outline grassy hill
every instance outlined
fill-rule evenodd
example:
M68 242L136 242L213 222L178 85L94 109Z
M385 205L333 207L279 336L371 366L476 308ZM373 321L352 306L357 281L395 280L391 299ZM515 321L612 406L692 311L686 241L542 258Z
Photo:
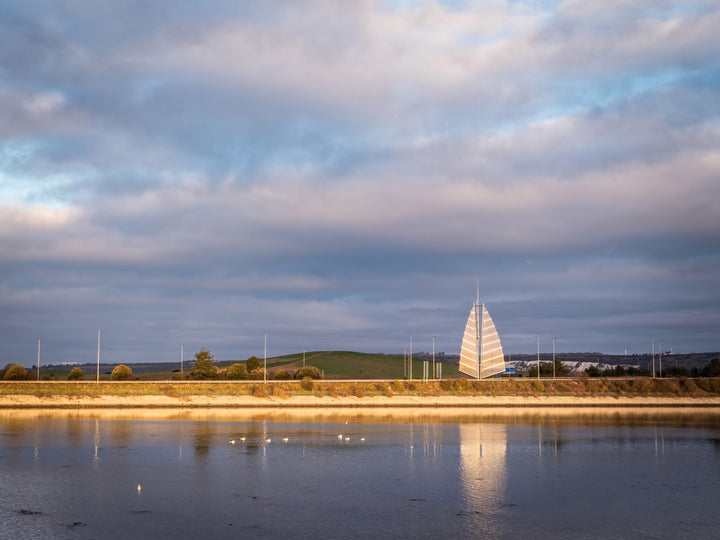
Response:
M325 378L340 378L369 379L377 378L386 379L402 379L404 375L404 358L391 355L362 353L349 351L313 351L305 353L305 363L316 367L324 373ZM285 369L289 371L302 367L303 353L268 359L268 370L271 374L276 369ZM413 359L413 379L422 378L423 368L423 360ZM457 365L444 363L442 368L444 377L458 376Z
M305 353L305 364L311 366L315 366L323 372L326 379L402 379L404 375L404 360L402 356L363 353L348 351L310 351ZM149 364L138 364L128 363L135 376L143 380L171 380L178 377L179 366L175 363ZM270 378L278 368L293 371L303 366L303 353L267 358L267 366ZM56 380L65 380L73 366L44 366L41 370L41 376L51 376ZM442 378L459 376L457 364L443 362L442 367ZM96 364L84 364L79 366L83 372L86 380L96 380ZM415 358L413 362L413 379L421 379L423 372L423 359ZM115 365L101 364L100 375L101 380L110 380L110 373ZM220 369L227 368L239 360L215 362ZM184 369L186 376L191 372L193 361L186 361ZM262 367L263 360L259 359Z

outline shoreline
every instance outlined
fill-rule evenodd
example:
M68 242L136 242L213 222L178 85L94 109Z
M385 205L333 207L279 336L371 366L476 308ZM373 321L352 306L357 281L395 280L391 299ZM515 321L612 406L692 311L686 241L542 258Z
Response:
M218 396L196 395L170 397L165 395L123 396L37 396L25 394L0 395L0 409L189 409L295 409L439 409L460 410L477 409L481 410L524 409L593 409L616 408L627 409L640 408L707 409L720 415L720 397L686 397L556 396L370 396L361 397L301 395L256 397L245 395L224 395Z

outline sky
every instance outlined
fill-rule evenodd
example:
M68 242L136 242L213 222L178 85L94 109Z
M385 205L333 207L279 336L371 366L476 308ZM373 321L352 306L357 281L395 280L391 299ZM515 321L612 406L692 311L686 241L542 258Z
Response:
M554 337L558 352L648 353L654 347L677 352L720 352L720 4L716 0L420 1L385 0L264 2L5 0L0 5L0 362L34 366L41 340L41 363L95 362L99 328L102 362L179 361L182 344L186 360L204 346L219 360L264 355L266 333L268 357L314 349L398 353L433 350L459 355L462 331L478 289L494 320L506 353L534 353L551 351Z

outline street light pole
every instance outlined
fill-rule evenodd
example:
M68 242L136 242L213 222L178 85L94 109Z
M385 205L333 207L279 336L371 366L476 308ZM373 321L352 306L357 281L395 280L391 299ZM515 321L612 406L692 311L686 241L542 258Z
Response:
M553 337L553 378L557 377L556 376L555 367L555 360L556 362L555 355L555 343L557 338L555 337Z
M436 336L433 336L433 349L432 353L433 371L433 379L437 378L436 370L435 351L435 340Z
M413 347L412 337L412 333L410 333L410 346L409 367L409 379L412 380L412 371L413 367L412 363Z
M96 380L96 384L99 384L99 379L100 359L100 327L98 330L97 357L97 367Z
M652 347L652 377L655 378L655 354L654 341L654 337L651 337Z
M264 378L263 380L265 384L267 381L267 332L265 332L264 335Z
M181 345L181 378L183 378L184 368L184 345Z
M540 353L539 340L539 336L540 335L536 336L537 340L537 378L540 379Z
M661 379L662 377L662 347L663 339L659 340L659 375Z
M37 380L40 381L40 353L41 341L42 340L38 339L38 343L37 362Z

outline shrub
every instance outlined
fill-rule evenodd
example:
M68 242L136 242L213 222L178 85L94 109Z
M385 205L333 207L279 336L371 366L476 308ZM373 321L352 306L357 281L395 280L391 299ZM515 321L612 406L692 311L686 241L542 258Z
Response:
M76 381L83 380L85 379L84 375L82 371L79 367L74 367L70 372L67 378L67 380L72 380Z
M301 386L304 390L308 391L312 391L314 387L314 383L312 378L308 376L307 376L302 379Z
M403 381L398 380L394 380L391 384L391 388L393 392L398 393L402 393L405 389L405 385Z
M279 369L274 373L273 378L275 380L290 380L293 378L291 373L284 369Z
M253 385L252 396L254 397L258 397L258 398L267 396L266 389L266 385L255 385L254 387Z
M681 377L680 382L683 392L690 394L694 394L699 393L700 390L696 384L693 380L686 377Z
M111 376L112 380L122 381L131 379L133 375L132 369L125 365L122 364L115 367L112 371Z
M230 366L227 370L227 378L231 380L246 380L249 378L249 374L246 365L241 363L235 363Z
M265 371L263 368L257 367L249 372L249 379L254 380L264 380L265 378Z
M308 365L295 371L293 378L299 380L308 377L312 379L323 379L322 374L318 368L313 366Z
M23 367L17 364L15 364L8 368L4 375L4 380L26 380L28 375L27 370Z
M464 378L459 378L461 379L456 379L454 382L454 387L456 391L465 392L468 388L468 380Z

